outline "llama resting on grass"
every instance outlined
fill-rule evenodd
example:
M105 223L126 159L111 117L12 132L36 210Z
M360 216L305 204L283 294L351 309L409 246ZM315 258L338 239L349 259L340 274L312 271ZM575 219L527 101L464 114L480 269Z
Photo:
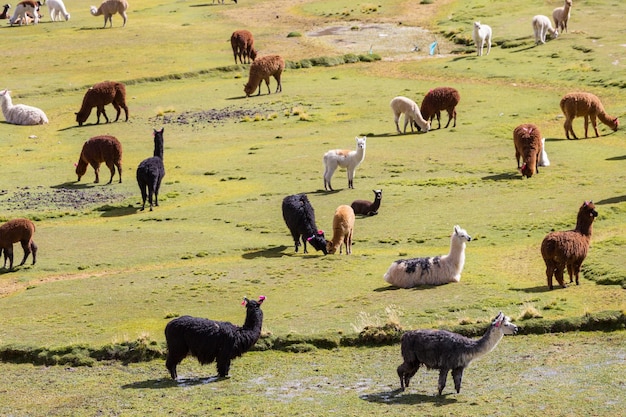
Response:
M126 89L123 83L111 81L105 81L96 84L89 88L83 97L83 101L80 109L76 114L76 120L79 126L83 125L90 115L94 106L97 110L97 124L100 124L100 115L103 115L107 123L110 121L105 112L105 105L112 104L117 112L115 121L117 122L123 108L125 112L125 120L128 121L128 108L126 104Z
M488 47L486 55L490 54L492 35L492 30L490 26L483 24L479 22L474 22L473 39L477 49L477 55L482 56L485 43Z
M42 110L38 108L22 104L13 105L9 90L6 89L0 92L0 102L3 114L7 123L18 125L39 125L48 123L48 118Z
M13 243L20 242L24 251L24 255L22 260L20 266L24 264L28 256L32 253L33 261L34 266L36 262L37 246L32 239L35 230L35 226L33 222L27 219L21 218L11 220L0 226L0 252L4 252L4 269L8 258L9 262L9 270L13 270Z
M3 10L0 14L0 19L7 19L9 18L8 14L8 10L12 7L11 6L10 4L6 4L2 6Z
M189 354L197 358L201 365L209 364L215 361L219 378L226 378L229 373L231 361L247 352L259 339L262 327L263 317L261 306L266 297L260 296L258 301L248 299L244 297L244 304L246 308L246 316L244 324L240 327L229 322L215 321L203 318L184 316L172 320L165 326L165 334L167 345L166 367L169 371L172 379L177 380L177 365Z
M438 394L441 395L446 385L447 375L450 370L454 380L456 392L460 393L463 371L472 361L488 353L494 349L504 335L515 335L518 330L517 326L511 323L509 318L500 312L493 321L483 336L479 339L471 339L456 333L443 330L418 330L406 332L401 339L401 351L404 362L397 369L402 391L409 386L410 381L422 364L429 369L439 369Z
M158 206L158 195L162 180L165 174L165 170L163 160L164 145L163 138L164 127L160 131L154 130L154 148L153 157L145 159L140 163L137 169L136 176L142 197L142 204L141 211L145 210L146 198L148 199L151 212L154 206ZM153 202L154 195L154 204Z
M456 225L451 236L450 251L447 255L432 257L425 257L409 259L403 259L393 262L383 277L389 283L397 287L404 288L409 288L421 285L440 285L460 281L465 259L465 252L466 242L471 241L471 238L465 230Z
M110 181L106 184L111 184L114 176L116 166L119 174L119 183L122 183L122 145L115 137L107 135L102 135L91 138L84 143L75 171L78 177L77 181L79 181L86 172L88 164L94 168L95 174L95 179L94 183L99 183L99 169L101 163L105 163L110 170L111 174Z
M306 194L302 193L285 197L282 202L282 213L284 221L289 229L295 244L295 251L297 254L301 239L304 249L304 253L308 253L307 248L307 242L311 244L317 251L322 251L326 256L327 252L327 244L323 230L319 230L316 225L314 209L310 203Z
M541 245L541 251L546 267L547 284L551 291L553 288L553 276L556 278L560 286L566 288L563 277L565 268L567 268L571 284L575 275L576 285L579 285L579 276L580 268L588 253L592 232L592 225L594 220L598 214L592 201L582 203L578 213L576 226L574 230L566 231L558 231L549 233L544 239Z
M572 124L575 117L584 117L585 138L588 138L588 125L590 120L595 132L596 137L599 137L596 118L599 118L601 122L610 127L613 131L617 131L619 124L618 118L610 116L606 113L602 104L598 97L593 94L584 92L573 92L565 95L560 102L560 107L565 117L564 127L567 139L570 139L571 132L573 139L578 139L573 130Z
M414 101L404 96L399 96L392 99L390 103L390 106L394 115L394 122L398 133L405 133L407 125L410 123L411 131L412 133L414 124L419 127L421 131L426 132L430 131L430 122L422 116L420 109ZM399 119L402 113L404 116L404 130L401 132L399 126Z
M331 178L338 167L346 168L348 179L348 188L354 188L353 185L354 174L356 169L364 159L366 147L366 136L360 137L355 137L357 145L355 150L340 149L330 150L324 154L323 161L325 167L324 176L324 186L325 190L333 191L331 184Z
M98 8L91 6L90 11L93 16L97 16L104 15L104 24L103 28L106 28L107 20L110 24L110 27L112 27L112 16L118 12L123 19L123 26L125 26L127 19L127 14L128 2L125 0L104 0Z
M382 190L381 189L377 190L373 190L375 197L374 201L372 202L365 200L356 200L351 203L351 206L355 214L368 216L372 216L377 215L379 210L382 199Z
M13 16L8 20L11 25L18 23L21 25L27 25L31 20L33 24L38 24L40 18L39 9L40 11L41 2L32 0L25 0L18 3L15 9Z

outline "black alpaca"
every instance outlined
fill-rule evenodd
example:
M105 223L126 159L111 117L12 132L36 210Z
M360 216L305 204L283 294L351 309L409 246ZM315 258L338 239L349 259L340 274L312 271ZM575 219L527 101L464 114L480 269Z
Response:
M165 173L163 161L163 135L164 127L160 131L154 130L154 156L143 160L138 166L136 175L138 184L141 191L142 199L142 204L141 211L145 210L146 198L148 198L151 212L154 206L158 206L158 195L161 183ZM153 194L154 196L154 205L153 202Z
M247 310L245 322L241 328L229 322L214 321L209 319L185 316L174 319L167 324L165 330L168 351L166 361L166 366L173 379L177 379L176 366L189 354L193 355L203 365L216 361L218 376L223 379L228 376L231 360L241 356L251 348L258 340L261 332L263 317L263 313L260 307L264 300L265 296L260 296L258 301L243 299Z

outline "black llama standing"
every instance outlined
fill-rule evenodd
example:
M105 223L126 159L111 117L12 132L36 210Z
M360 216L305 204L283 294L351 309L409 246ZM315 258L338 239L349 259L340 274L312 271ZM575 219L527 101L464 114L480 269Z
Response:
M145 210L146 198L148 198L151 212L154 206L158 206L158 194L162 180L165 174L165 170L163 162L163 135L164 127L160 131L154 130L154 156L143 160L138 166L136 175L138 184L142 195L142 204L141 211ZM153 202L153 194L154 196L154 205Z

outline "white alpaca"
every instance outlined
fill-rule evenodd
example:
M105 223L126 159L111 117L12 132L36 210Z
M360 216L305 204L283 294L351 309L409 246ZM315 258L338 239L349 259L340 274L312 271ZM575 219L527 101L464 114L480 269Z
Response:
M567 26L570 16L571 12L572 0L565 0L564 6L553 9L553 17L556 29L567 32Z
M357 143L356 150L337 149L328 151L324 154L323 161L325 166L324 179L324 184L325 190L333 191L331 184L331 179L337 167L346 168L347 172L349 188L353 188L353 180L356 167L364 160L366 145L366 136L360 137L355 138Z
M553 39L556 39L558 36L558 30L552 27L551 21L547 16L541 15L537 15L533 17L532 22L536 44L545 44L546 38L546 34L549 32Z
M67 22L70 18L70 15L67 11L65 6L62 0L47 0L46 4L47 4L49 11L50 17L52 21L62 21L63 17Z
M440 285L453 282L459 282L464 265L465 259L465 251L466 243L472 239L465 230L456 225L452 234L449 254L441 256L404 259L393 262L384 276L384 278L388 283L401 288L410 288L419 285Z
M488 45L487 56L489 53L491 48L492 30L490 26L483 24L479 22L474 22L473 39L477 49L477 55L482 57L483 53L483 49L486 43Z
M545 137L541 139L542 146L542 150L539 158L538 165L543 167L550 166L550 161L549 161L545 146Z
M415 102L406 97L398 96L391 100L390 106L394 114L394 120L396 127L398 133L402 133L399 127L399 119L401 114L404 114L404 132L405 134L407 125L410 121L411 132L413 132L413 124L415 123L420 127L421 131L428 132L430 129L430 123L423 118L419 108Z
M21 104L13 105L9 90L6 89L0 92L0 100L3 114L7 123L19 125L33 125L48 124L48 118L42 110L38 108Z
M39 6L42 4L38 1L29 0L25 0L17 4L15 11L9 22L12 25L19 21L20 26L23 25L27 25L31 20L34 24L38 24L39 20Z

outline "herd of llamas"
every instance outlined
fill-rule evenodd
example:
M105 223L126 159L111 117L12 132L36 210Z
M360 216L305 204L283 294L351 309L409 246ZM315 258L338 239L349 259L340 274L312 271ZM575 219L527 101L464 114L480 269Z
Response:
M174 380L178 378L176 367L189 354L204 364L216 362L219 379L228 376L231 361L251 348L260 337L263 319L261 305L266 298L262 296L257 300L243 299L247 312L243 326L184 315L174 319L165 326L167 349L166 367ZM504 335L517 333L518 328L500 312L480 339L471 339L443 330L417 330L405 332L401 341L402 364L397 368L401 389L405 389L420 366L439 370L438 395L445 389L448 372L452 373L456 392L460 392L463 369L474 359L492 350ZM308 244L325 255L339 253L351 254L356 215L362 219L379 214L383 190L374 190L374 200L354 200L351 205L341 204L333 215L333 237L328 240L316 223L314 210L306 194L287 195L282 202L283 218L292 236L297 253L301 243L306 254ZM405 289L425 285L436 286L460 281L465 261L466 244L472 240L467 231L455 224L450 239L449 254L396 260L389 267L383 279L393 286ZM540 251L546 267L548 289L553 289L553 278L565 288L564 271L568 272L569 282L579 284L580 267L588 253L594 219L599 215L592 201L585 201L579 209L574 230L550 232L541 243ZM399 95L390 101L396 132L405 135L407 125L424 133L429 132L436 117L439 130L442 110L449 114L445 128L456 127L460 92L453 87L437 87L427 93L419 106L410 98ZM235 64L249 64L249 80L244 86L245 96L250 96L265 83L270 94L270 76L277 81L276 94L282 91L281 77L285 67L285 59L278 55L258 56L252 33L247 30L236 30L230 38ZM99 183L99 167L104 162L111 172L108 184L112 183L116 170L122 183L122 143L111 135L97 135L84 142L76 168L78 182L90 165L95 171L95 183ZM584 117L585 139L590 121L598 138L597 119L616 131L619 119L607 115L598 97L590 93L575 92L563 96L559 106L565 117L564 128L567 139L578 139L572 127L573 118ZM550 164L539 127L531 122L513 128L513 142L518 169L523 177L529 178ZM104 106L113 104L118 122L122 109L128 121L125 84L105 80L87 90L75 119L79 127L85 124L95 106L98 125L102 115L109 122ZM163 130L154 129L154 155L142 161L137 168L136 177L141 193L143 211L148 200L150 211L158 205L158 194L165 171L163 160ZM17 218L0 225L0 254L4 253L4 269L9 260L9 270L13 270L13 244L20 242L24 252L21 266L31 254L35 265L38 246L33 241L35 226L31 220ZM353 189L355 170L365 159L366 137L356 137L356 149L331 149L323 155L325 191L334 191L330 180L338 167L347 170L348 188ZM553 10L554 28L546 15L536 15L531 19L536 44L544 44L548 34L554 38L567 31L573 0L565 0L564 6ZM1 108L7 124L36 125L49 123L43 110L23 104L13 104L9 90L0 91ZM9 17L10 4L4 5L0 18L8 19L11 25L38 24L40 17L40 1L24 0L17 4L13 16ZM104 17L104 27L112 25L112 15L119 14L127 24L127 0L104 0L99 7L91 6L91 15ZM489 55L493 36L490 26L475 21L472 35L478 56ZM62 0L47 0L51 21L71 19ZM398 122L402 115L404 119L403 131Z

